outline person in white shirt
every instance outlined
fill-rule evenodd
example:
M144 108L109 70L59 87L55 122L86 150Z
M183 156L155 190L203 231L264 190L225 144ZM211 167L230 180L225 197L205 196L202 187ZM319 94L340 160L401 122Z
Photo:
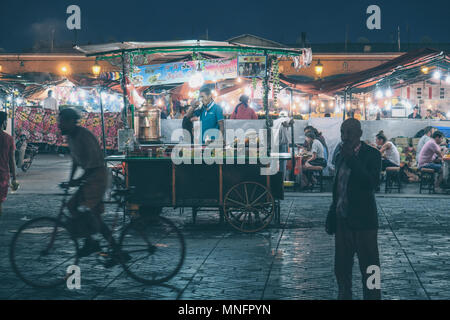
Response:
M376 136L376 143L379 148L379 150L383 157L382 160L382 171L385 171L387 167L400 167L400 155L396 146L392 142L388 141L382 130Z
M48 91L48 96L47 98L43 100L43 108L46 109L50 109L57 112L59 111L58 104L57 100L51 95L53 95L53 91L51 90Z
M273 124L274 142L278 142L279 148L279 153L285 153L289 152L289 145L291 142L291 138L289 134L289 129L292 125L294 121L291 117L290 119L287 111L281 111L278 119L274 120ZM286 179L286 170L287 160L280 160L280 170L283 174L283 179Z

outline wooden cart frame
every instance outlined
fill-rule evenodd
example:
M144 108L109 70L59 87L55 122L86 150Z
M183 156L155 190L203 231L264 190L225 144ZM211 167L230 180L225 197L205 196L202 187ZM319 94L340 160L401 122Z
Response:
M273 220L276 224L280 224L280 200L284 199L283 181L281 173L272 176L268 175L261 175L262 164L230 164L174 164L170 158L128 158L124 156L114 156L106 158L106 161L111 162L121 161L125 166L126 187L135 187L135 191L130 201L144 210L167 207L178 208L192 207L193 220L195 224L197 212L207 209L215 208L219 211L221 223L225 220L235 229L244 232L257 232L267 227Z

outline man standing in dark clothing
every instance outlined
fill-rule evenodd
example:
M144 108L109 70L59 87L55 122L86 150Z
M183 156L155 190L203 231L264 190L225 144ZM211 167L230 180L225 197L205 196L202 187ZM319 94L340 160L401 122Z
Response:
M374 286L371 280L373 274L379 275L380 266L377 240L378 222L377 208L374 193L379 184L381 165L381 156L379 151L365 143L360 141L362 135L361 124L357 119L348 119L341 125L341 134L342 144L341 149L336 158L336 176L333 189L333 202L328 213L326 229L328 234L335 234L335 270L339 291L338 299L352 299L352 270L355 252L358 257L362 278L364 299L372 300L381 299L381 293L379 282Z

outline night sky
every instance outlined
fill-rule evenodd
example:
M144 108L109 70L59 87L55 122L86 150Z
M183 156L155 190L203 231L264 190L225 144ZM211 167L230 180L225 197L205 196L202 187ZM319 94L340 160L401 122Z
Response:
M0 0L0 51L19 52L29 49L39 42L43 45L49 42L51 30L55 29L55 41L57 46L74 43L75 36L73 32L66 29L65 22L67 18L66 9L71 4L80 5L82 14L82 29L78 34L78 44L110 42L115 41L140 41L173 40L205 38L207 28L210 40L225 40L241 34L247 33L256 35L286 44L294 44L303 30L306 34L310 43L344 42L346 26L348 24L350 42L357 42L362 36L372 42L390 42L397 38L397 26L400 26L402 41L407 41L407 24L410 30L409 41L420 42L426 37L434 42L450 42L450 0L409 1L405 0L342 0L338 1L324 0L247 1L243 0L211 1L190 1L98 0L69 1L63 0ZM373 31L366 28L366 9L371 3L381 6L382 29Z

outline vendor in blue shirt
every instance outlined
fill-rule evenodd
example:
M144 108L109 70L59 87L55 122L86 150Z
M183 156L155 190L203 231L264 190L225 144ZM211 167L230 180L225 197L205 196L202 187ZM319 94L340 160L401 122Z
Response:
M209 134L206 132L210 129L218 129L222 134L223 140L225 140L224 131L224 120L223 111L221 107L215 103L212 97L211 89L207 87L203 87L200 91L200 100L202 103L202 107L198 109L191 107L185 116L194 120L193 116L194 117L198 117L201 123L202 142L205 144L206 136L209 136L210 140L214 140L219 137L214 136L214 134Z

